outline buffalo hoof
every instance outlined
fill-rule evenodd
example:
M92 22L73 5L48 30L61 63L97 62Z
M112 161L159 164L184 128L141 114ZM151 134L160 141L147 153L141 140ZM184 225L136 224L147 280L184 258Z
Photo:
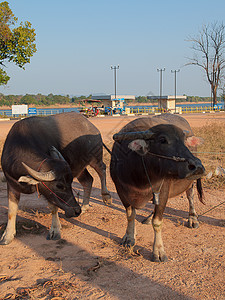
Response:
M11 243L13 239L7 240L8 239L4 239L0 240L0 245L7 245Z
M10 235L10 236L5 234L4 232L3 234L0 241L0 245L7 245L11 243L14 238L14 235Z
M102 198L105 205L111 205L112 203L112 199L110 194L102 194Z
M188 227L191 228L198 228L199 227L199 223L196 216L189 216L188 223Z
M125 247L130 248L134 246L135 244L135 239L131 237L129 237L126 233L122 240L122 243L121 244Z
M87 205L82 205L81 210L81 215L88 211L90 207L89 204L85 204Z
M167 256L165 254L159 255L153 253L152 257L152 261L155 262L167 262L168 260Z
M47 237L45 238L48 240L57 240L61 239L61 234L59 232L51 231L51 229L48 233Z

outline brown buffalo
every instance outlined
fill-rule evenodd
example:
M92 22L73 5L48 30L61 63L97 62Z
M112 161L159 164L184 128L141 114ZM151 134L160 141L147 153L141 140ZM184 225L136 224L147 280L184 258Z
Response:
M123 246L133 246L135 243L135 219L136 209L143 208L147 202L153 200L155 207L152 223L155 235L153 249L153 261L166 261L167 257L164 248L161 234L163 214L168 198L177 196L186 190L190 205L189 226L198 227L197 217L193 205L193 181L197 179L198 183L197 185L200 198L202 197L202 191L199 177L204 175L204 168L200 160L192 154L188 147L193 150L202 141L198 138L193 136L193 133L188 122L179 116L170 114L165 114L156 117L140 118L128 123L119 133L114 135L115 142L113 147L110 168L111 176L114 182L119 196L126 209L128 223L126 233L123 239Z
M1 244L9 244L13 239L16 232L15 224L18 205L21 193L29 194L33 193L38 189L41 194L43 194L48 201L52 212L52 225L47 238L50 239L60 239L60 224L58 216L58 207L64 210L66 217L76 217L81 213L81 209L73 194L71 185L74 177L76 177L84 188L84 194L82 211L84 211L88 208L93 179L86 167L89 165L96 170L101 180L101 189L102 197L105 203L110 203L111 197L106 186L106 178L105 165L102 160L102 141L100 133L96 127L83 116L74 112L45 117L32 117L24 119L15 123L11 129L6 139L3 150L1 162L3 171L7 180L9 208L8 211L8 223L5 231L1 239Z

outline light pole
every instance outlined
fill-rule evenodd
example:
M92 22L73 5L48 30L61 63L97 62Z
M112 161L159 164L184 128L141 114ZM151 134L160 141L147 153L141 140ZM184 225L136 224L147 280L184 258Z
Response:
M221 88L222 91L222 93L221 100L219 101L223 102L223 109L225 109L225 85ZM222 108L222 107L221 106L221 108Z
M114 74L115 88L115 100L116 98L116 70L120 69L119 68L119 65L115 66L111 66L111 70L114 70Z
M171 73L174 73L175 77L175 114L176 112L176 75L179 71L180 73L180 69L176 70L171 70Z
M160 72L160 107L161 109L161 104L162 90L162 72L165 71L165 68L161 69L157 69L158 72Z

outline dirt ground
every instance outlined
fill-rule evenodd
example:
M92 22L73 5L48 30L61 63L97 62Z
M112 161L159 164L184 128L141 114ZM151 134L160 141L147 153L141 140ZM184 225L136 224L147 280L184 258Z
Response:
M13 242L9 245L0 247L0 299L154 299L225 299L224 282L224 269L225 265L224 248L225 205L220 206L200 217L206 211L224 201L224 190L215 190L205 189L206 206L196 200L195 206L199 217L200 225L199 229L190 229L186 226L188 214L188 204L185 194L169 200L164 214L163 237L165 248L169 261L165 263L155 263L151 261L151 256L154 236L152 226L141 224L142 219L152 211L153 205L149 203L144 209L137 211L136 225L137 229L137 240L133 251L126 250L120 245L121 239L125 233L126 223L125 211L120 201L108 171L107 178L107 184L112 196L113 204L109 207L103 204L100 193L100 182L95 172L90 169L94 180L90 203L90 210L77 218L66 219L62 211L60 217L62 228L62 239L57 241L47 241L46 236L51 223L51 217L45 200L36 194L30 195L22 195L17 220L17 234ZM90 119L100 130L106 143L111 141L112 135L135 117L108 117ZM209 122L225 122L225 114L220 112L215 114L183 115L190 123L192 127L202 126ZM7 198L6 183L0 182L0 235L3 231L7 220ZM4 139L12 125L16 121L0 121L0 140ZM80 193L82 202L82 190L80 184L75 180L73 184L75 191Z

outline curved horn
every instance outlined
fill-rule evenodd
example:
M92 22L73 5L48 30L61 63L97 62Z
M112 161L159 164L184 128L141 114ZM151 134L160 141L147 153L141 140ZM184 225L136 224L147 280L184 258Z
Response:
M153 135L154 134L151 130L147 130L145 131L129 132L124 132L118 133L113 135L113 139L116 141L126 140L143 139L150 139Z
M33 169L28 166L23 162L22 163L22 164L31 176L36 179L40 181L53 181L55 179L55 175L53 171L44 172L40 172Z
M53 159L59 159L65 161L65 160L61 153L53 146L51 146L50 150L50 154Z
M186 138L190 135L190 131L186 130L183 130L184 134Z

